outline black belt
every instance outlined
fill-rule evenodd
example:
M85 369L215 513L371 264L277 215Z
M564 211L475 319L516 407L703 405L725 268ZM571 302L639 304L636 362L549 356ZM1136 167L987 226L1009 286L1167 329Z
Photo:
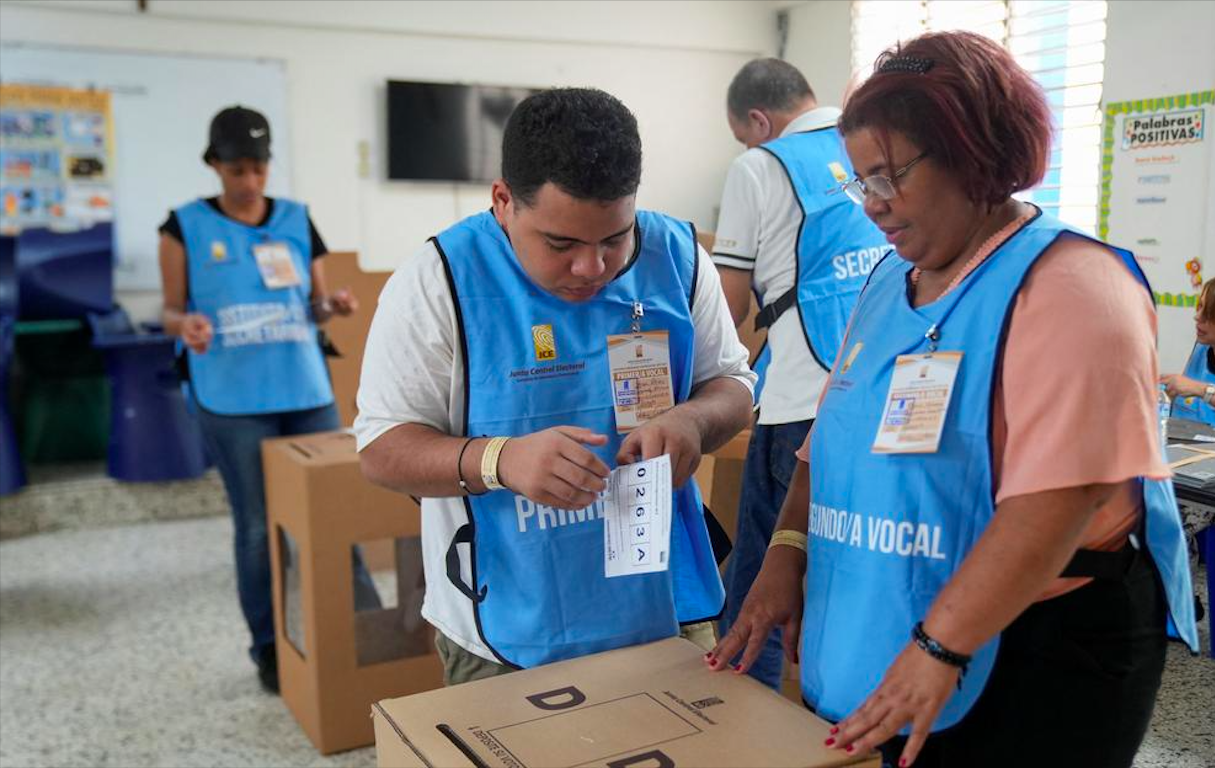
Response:
M1131 542L1129 536L1127 542L1117 551L1104 551L1081 549L1077 550L1070 561L1060 574L1060 578L1093 578L1113 580L1122 580L1130 570L1140 552Z

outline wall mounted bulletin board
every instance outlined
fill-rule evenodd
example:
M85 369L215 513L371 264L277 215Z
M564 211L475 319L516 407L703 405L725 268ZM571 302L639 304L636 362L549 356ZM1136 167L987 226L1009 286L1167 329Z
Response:
M1180 368L1194 343L1191 319L1203 281L1215 276L1215 252L1211 252L1215 231L1215 218L1211 211L1215 198L1215 153L1207 126L1215 107L1215 90L1105 104L1098 235L1103 241L1132 250L1154 290L1160 313L1160 348L1162 372Z
M112 220L112 128L110 96L107 92L9 84L0 84L0 231L11 234L27 226L45 226L66 231Z
M6 43L0 47L0 69L5 87L18 84L109 93L113 129L109 179L112 185L115 238L115 288L119 290L159 290L158 229L170 209L200 196L217 195L220 187L213 171L201 162L211 117L222 108L238 103L261 111L271 123L273 160L266 193L272 196L286 196L291 188L290 135L287 107L287 79L285 62L275 59L247 59Z

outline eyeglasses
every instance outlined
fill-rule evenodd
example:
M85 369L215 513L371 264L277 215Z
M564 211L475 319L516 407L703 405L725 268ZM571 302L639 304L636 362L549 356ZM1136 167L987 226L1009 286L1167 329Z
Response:
M882 175L872 175L863 179L855 178L842 184L841 188L853 202L862 206L870 193L882 200L887 201L894 199L897 194L897 180L903 176L914 166L923 159L928 156L929 152L923 152L894 173L893 177Z

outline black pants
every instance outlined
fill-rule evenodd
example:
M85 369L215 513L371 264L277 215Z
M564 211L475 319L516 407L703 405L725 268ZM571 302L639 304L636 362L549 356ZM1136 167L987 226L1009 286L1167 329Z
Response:
M1167 607L1160 579L1148 555L1140 553L1122 580L1097 580L1063 596L1032 605L1004 631L990 680L972 710L956 726L930 736L915 763L915 768L989 768L1003 766L1089 768L1129 768L1149 725L1164 666L1166 651L1165 619ZM896 766L906 739L896 738L881 747L885 765Z

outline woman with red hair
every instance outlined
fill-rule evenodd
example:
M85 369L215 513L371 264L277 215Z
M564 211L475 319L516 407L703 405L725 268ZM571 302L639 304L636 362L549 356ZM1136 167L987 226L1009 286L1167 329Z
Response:
M837 723L827 745L851 752L880 748L888 765L966 766L1039 765L1129 766L1148 726L1163 668L1168 618L1193 649L1197 643L1184 539L1161 451L1156 405L1155 315L1151 292L1130 253L1098 242L1013 195L1041 182L1050 159L1050 114L1042 90L1002 47L969 32L925 35L879 56L875 73L848 98L839 126L857 175L842 188L883 231L894 250L874 269L858 303L786 499L767 557L735 625L706 659L710 666L746 672L773 626L783 626L788 656L801 664L802 697L817 713Z

